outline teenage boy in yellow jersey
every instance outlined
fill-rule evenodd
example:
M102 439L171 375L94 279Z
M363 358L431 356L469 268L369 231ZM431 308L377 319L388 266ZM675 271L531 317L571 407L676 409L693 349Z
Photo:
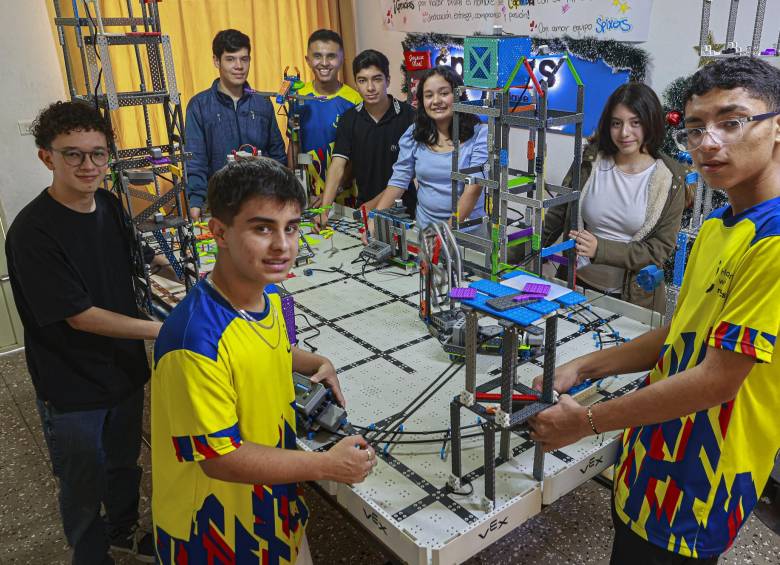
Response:
M273 160L264 158L227 165L209 180L208 201L212 216L209 226L220 249L213 272L199 283L165 321L155 348L152 390L153 514L158 558L161 564L197 563L274 564L312 563L303 532L309 515L298 482L310 480L332 480L347 483L362 482L376 462L374 452L359 435L345 438L326 453L296 451L293 371L298 371L331 388L340 404L344 402L333 365L324 357L289 346L278 294L267 292L266 286L284 281L298 251L298 232L304 194L293 173Z
M300 107L300 152L311 156L312 164L308 165L308 176L310 187L310 194L314 197L313 205L318 205L325 186L326 172L331 160L339 117L347 110L362 102L360 95L353 89L339 80L338 75L344 60L343 42L338 33L327 29L321 29L314 32L308 39L306 61L314 76L314 80L305 84L297 93L317 99L304 102ZM354 183L350 183L338 196L336 200L340 203L353 204L357 193ZM293 159L287 159L294 166Z
M613 519L616 530L611 563L620 564L714 563L727 550L752 510L770 475L780 444L780 381L780 362L775 346L780 324L780 70L756 58L738 57L718 60L700 69L692 78L685 99L685 128L674 134L679 146L689 151L706 184L726 190L731 205L714 211L704 222L691 252L677 306L669 325L647 333L625 345L580 357L556 369L555 388L561 393L586 379L647 370L651 371L640 391L586 409L564 394L558 404L531 420L532 436L549 451L574 442L589 434L624 429L620 456L615 468Z

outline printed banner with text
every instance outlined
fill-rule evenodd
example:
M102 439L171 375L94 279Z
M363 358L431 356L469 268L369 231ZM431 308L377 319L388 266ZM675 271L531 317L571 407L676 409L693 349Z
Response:
M501 25L504 31L511 34L551 37L567 35L577 39L587 37L637 42L647 40L653 0L381 0L384 29L400 31L424 33L433 31L444 34L469 36L478 33L491 33L494 25Z

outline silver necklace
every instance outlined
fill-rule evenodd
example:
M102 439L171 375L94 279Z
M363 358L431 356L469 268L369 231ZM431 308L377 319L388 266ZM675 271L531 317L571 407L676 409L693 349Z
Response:
M236 308L221 289L215 284L210 275L205 278L207 283L218 293L243 320L249 322L249 326L252 330L266 345L273 350L277 349L281 341L281 327L277 323L278 314L275 307L268 297L269 305L272 312L272 321L268 326L264 325L258 320L252 317L246 310ZM255 327L255 323L263 329L269 330L277 325L277 335L276 344L272 345Z

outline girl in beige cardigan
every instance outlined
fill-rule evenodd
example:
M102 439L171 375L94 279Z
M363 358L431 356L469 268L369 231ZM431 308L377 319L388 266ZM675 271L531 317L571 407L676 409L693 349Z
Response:
M663 110L656 94L643 83L628 83L618 88L609 98L601 116L597 132L584 151L580 173L580 198L578 202L577 227L567 235L576 241L578 260L578 283L595 290L618 296L623 300L664 313L665 295L663 284L653 293L644 292L635 281L638 271L652 263L662 269L665 261L673 252L686 199L685 173L681 165L659 151L664 135ZM550 209L545 216L542 246L549 246L562 236L564 227L569 225L572 209L570 204ZM571 168L564 181L564 186L571 186L573 172ZM631 196L619 193L631 186Z

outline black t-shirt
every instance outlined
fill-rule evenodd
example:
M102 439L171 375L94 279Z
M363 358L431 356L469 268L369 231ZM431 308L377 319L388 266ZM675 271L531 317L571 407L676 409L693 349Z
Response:
M377 123L371 116L362 103L348 110L339 118L333 155L343 157L351 162L352 170L357 182L359 204L369 201L384 190L392 174L392 170L399 153L399 141L403 134L415 119L415 111L413 107L390 96L391 104L384 116ZM417 199L413 182L404 193L403 200L411 216L414 217Z
M88 213L76 212L57 202L45 190L18 214L7 234L6 252L13 295L24 327L27 364L38 396L63 411L87 410L112 407L149 380L149 369L143 341L111 338L72 329L65 319L94 306L133 317L139 317L131 280L130 232L123 220L120 202L112 193L101 189L95 195L95 211Z

